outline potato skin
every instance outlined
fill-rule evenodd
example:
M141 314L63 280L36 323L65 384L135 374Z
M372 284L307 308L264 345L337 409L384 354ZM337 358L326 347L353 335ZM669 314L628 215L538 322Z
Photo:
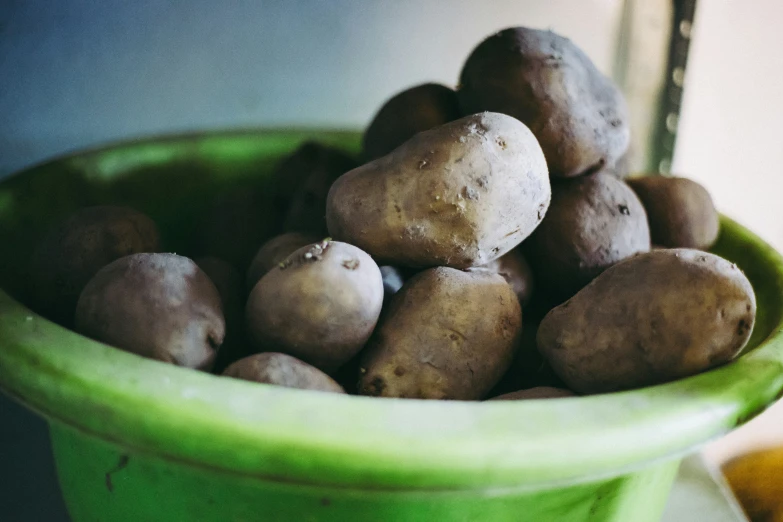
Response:
M320 370L300 360L285 354L272 352L266 352L249 356L239 360L230 365L222 374L224 376L261 383L271 384L285 387L339 393L345 393L344 389L330 377Z
M328 236L325 218L326 198L331 186L336 179L357 166L357 162L344 152L338 149L315 143L308 143L306 147L307 154L292 163L288 163L289 167L294 164L300 171L291 177L301 180L292 196L283 223L283 229L288 232L297 232L322 238ZM298 156L306 149L304 145L293 154Z
M80 296L76 311L76 331L97 340L136 354L181 366L202 370L210 370L217 350L224 340L225 327L220 296L217 289L204 272L190 259L172 254L135 254L118 259L101 269L85 287Z
M599 170L605 166L612 166L626 151L630 142L628 110L621 92L611 80L601 74L587 56L569 40L552 32L513 26L487 38L474 49L462 69L458 94L463 113L470 114L482 111L500 112L517 118L528 126L541 144L552 177L572 177Z
M574 179L561 181L553 185L552 202L544 220L523 246L524 253L533 270L537 283L562 301L571 296L606 269L621 260L650 249L650 237L646 214L641 203L632 190L622 181L606 173L598 173Z
M650 176L626 180L628 184L634 191L644 206L647 213L652 243L671 248L690 248L706 250L714 244L717 239L719 231L719 215L709 194L703 186L689 179L676 177Z
M468 400L480 400L501 377L511 362L521 327L521 309L515 294L501 276L486 271L464 272L444 266L421 272L408 281L392 300L369 344L361 354L359 394L383 397Z
M319 243L301 248L293 253L282 263L265 274L251 292L246 305L246 323L251 341L258 351L277 351L294 356L328 373L332 373L356 354L364 345L375 327L381 310L384 292L380 270L371 257L358 248L344 243L325 240Z
M149 217L130 208L114 206L97 206L82 209L74 213L53 229L41 240L33 254L30 267L30 279L35 308L46 317L66 326L72 325L77 301L82 290L89 280L104 266L119 258L134 253L159 251L160 239L157 227Z
M515 249L483 266L469 269L471 271L476 270L485 269L502 276L513 289L523 307L529 302L532 295L534 285L533 274L527 262L524 258L519 249Z
M569 390L565 389L546 386L541 386L508 393L494 397L488 400L518 400L541 399L546 399L570 397L574 397L576 395Z
M289 232L274 237L270 239L261 246L252 261L246 275L246 289L251 290L260 279L264 275L283 261L292 253L300 248L314 243L321 239L315 236L304 234L297 232Z
M327 221L330 234L336 239L357 245L384 264L417 267L446 266L461 268L483 265L503 255L527 237L543 218L548 207L551 193L545 160L538 144L528 129L515 119L501 114L484 113L470 116L418 134L389 154L345 174L334 183L327 199Z
M606 392L635 388L669 381L692 375L732 360L748 342L754 324L756 309L755 295L749 281L735 265L713 254L689 249L654 250L631 258L612 266L568 301L550 311L540 325L537 336L537 347L570 389L585 394Z
M363 137L363 160L367 162L378 158L387 154L419 132L431 129L462 117L455 90L439 84L427 83L404 90L391 98L381 107L366 130Z

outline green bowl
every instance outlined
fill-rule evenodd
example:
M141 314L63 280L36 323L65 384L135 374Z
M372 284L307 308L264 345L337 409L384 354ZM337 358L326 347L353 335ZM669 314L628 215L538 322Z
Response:
M171 137L118 145L58 159L30 169L0 183L0 244L7 246L0 263L0 353L0 388L48 420L60 482L73 521L354 521L635 521L658 521L682 456L757 415L778 397L783 387L783 258L745 228L725 218L715 252L737 263L752 281L758 297L758 318L748 352L731 364L691 378L634 391L580 398L489 403L375 399L280 388L221 378L152 361L91 341L37 316L12 297L24 297L24 265L33 241L50 222L85 204L123 202L155 217L170 248L187 253L199 217L214 195L243 186L268 184L270 170L278 159L309 137L356 151L360 137L355 132L251 131Z

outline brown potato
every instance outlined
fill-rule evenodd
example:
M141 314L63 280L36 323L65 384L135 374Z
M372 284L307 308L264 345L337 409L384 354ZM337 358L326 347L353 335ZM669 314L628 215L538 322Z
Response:
M571 296L603 271L617 262L633 255L650 250L650 238L646 215L642 204L633 192L624 182L603 172L570 180L564 180L554 184L551 206L544 220L524 245L525 256L532 267L537 283L562 300Z
M473 50L462 69L458 94L463 113L471 114L483 111L500 112L517 118L529 127L540 143L552 177L572 177L599 170L605 166L612 166L627 150L630 140L629 120L626 105L621 92L610 79L601 74L587 56L569 40L550 31L512 27L487 38Z
M482 398L501 377L510 364L521 328L521 307L510 286L498 275L487 271L465 272L445 267L439 267L421 272L408 281L395 296L366 349L362 352L359 393L371 396L431 399L477 400Z
M544 158L538 143L526 127L517 120L501 114L484 113L467 117L418 134L388 155L353 170L339 178L331 188L327 202L327 222L332 237L358 246L383 263L399 266L427 267L441 265L461 268L483 265L503 255L527 237L543 218L549 205L551 192Z
M671 248L692 248L706 250L716 242L719 231L719 215L707 190L699 184L691 180L684 178L657 176L650 176L626 180L628 184L635 192L644 206L647 214L652 243Z
M783 522L783 499L780 493L780 471L783 467L783 448L779 440L771 440L754 448L744 448L742 453L734 456L722 465L721 469L734 495L741 505L744 512L750 522Z
M35 309L48 318L69 327L73 322L74 313L79 295L86 284L102 267L117 259L130 254L145 252L156 252L160 247L159 233L155 223L145 215L130 208L111 206L99 206L80 209L50 231L40 242L33 254L30 267L30 280Z
M546 386L541 386L528 389L521 390L504 394L499 396L494 397L488 400L518 400L541 399L547 399L569 397L573 397L576 395L569 390L565 389Z
M363 137L363 158L365 162L376 159L389 153L419 132L431 129L457 119L461 117L455 90L439 84L429 83L412 87L397 94L387 101L373 118Z
M119 259L101 269L87 284L81 294L76 309L76 331L97 340L136 354L181 366L208 371L225 336L225 326L219 293L205 273L190 259L172 254L134 254Z
M284 221L283 227L286 232L298 232L322 238L328 236L325 218L326 210L326 199L330 188L336 179L357 166L357 162L344 152L338 149L318 144L307 144L307 154L295 164L303 171L296 174L295 178L301 178L301 182L292 195ZM294 155L302 154L304 146L294 153Z
M669 381L692 375L732 360L748 342L754 324L756 309L755 297L750 282L736 266L715 255L691 249L655 250L633 257L611 267L568 301L550 311L540 325L537 337L538 348L570 389L585 394L630 389Z
M330 377L320 370L300 360L285 354L269 352L248 356L231 364L221 375L229 377L292 388L339 393L345 393L344 389Z
M246 289L251 290L260 279L264 275L287 258L292 253L302 247L316 242L322 238L297 232L289 232L272 238L263 244L254 257L247 272L246 281Z
M533 274L528 264L521 253L518 249L514 249L506 254L482 267L472 268L468 270L485 269L500 275L507 281L514 291L523 307L530 301L533 289Z
M238 271L229 263L218 258L210 257L204 257L194 260L200 269L206 274L215 286L220 296L226 329L223 343L218 351L213 369L214 373L220 373L231 363L250 354L244 334L244 298L245 294L242 279Z
M354 246L338 242L325 240L319 243L301 248L293 253L282 263L263 276L250 293L246 308L246 323L250 338L257 350L278 351L292 355L328 373L332 373L356 354L363 347L373 330L380 314L383 298L383 283L379 268L369 255Z

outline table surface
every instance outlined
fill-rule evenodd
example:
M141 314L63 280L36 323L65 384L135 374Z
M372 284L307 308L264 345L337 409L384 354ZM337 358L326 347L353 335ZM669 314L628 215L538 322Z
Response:
M725 482L716 470L712 469L700 454L696 454L685 459L681 465L677 479L671 494L661 522L746 522L747 520Z

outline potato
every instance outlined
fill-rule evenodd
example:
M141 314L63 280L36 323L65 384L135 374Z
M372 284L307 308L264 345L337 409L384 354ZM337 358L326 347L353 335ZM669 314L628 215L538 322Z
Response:
M102 268L88 283L80 295L76 310L76 331L97 340L136 354L181 366L208 371L225 336L225 324L218 290L203 271L190 259L172 254L150 254L142 253L123 257Z
M501 377L510 364L521 328L521 307L511 287L498 275L486 271L464 272L443 266L421 272L408 281L392 300L368 346L361 355L359 394L383 397L434 399L477 400L482 398Z
M719 231L719 215L707 190L699 184L686 178L655 176L630 179L626 181L635 192L644 206L647 214L652 243L672 248L681 248L708 249L717 239Z
M242 188L220 195L204 214L202 223L198 230L199 255L223 259L235 266L241 273L245 272L259 245L274 235L280 225L280 221L269 194L262 189Z
M783 467L783 447L778 440L771 440L754 448L743 448L743 452L734 456L722 465L721 469L734 495L741 505L744 512L750 521L757 522L783 522L783 498L780 494L780 471Z
M339 393L345 393L344 389L330 377L318 369L300 360L285 354L272 352L255 354L244 358L231 364L221 375L229 377L261 383L271 384L285 387Z
M626 104L621 92L611 80L601 74L587 56L569 40L552 32L513 26L487 38L472 51L461 72L458 96L463 113L471 114L483 111L499 112L515 117L528 126L540 143L552 177L572 177L599 170L605 166L612 166L627 150L630 140L629 121Z
M633 257L611 267L568 301L550 311L540 325L537 336L537 346L569 388L583 394L607 392L640 387L669 381L692 375L732 360L748 342L754 323L757 304L751 284L737 266L715 255L691 249L655 250Z
M229 364L250 354L248 348L244 333L244 298L245 294L242 279L238 271L229 263L218 258L210 257L204 257L194 260L198 266L209 278L215 286L220 296L225 324L226 326L224 340L217 354L213 369L217 373L222 372Z
M104 266L117 259L130 254L144 252L156 252L160 247L160 239L156 225L148 216L129 208L113 206L99 206L80 209L51 230L41 241L33 253L30 265L30 280L34 308L48 318L66 326L72 325L77 301L82 290L89 280Z
M357 166L356 161L345 153L335 148L317 144L311 146L307 156L296 164L303 171L295 176L303 179L293 194L284 220L283 229L288 232L298 232L323 238L328 235L325 218L326 198L332 183L343 174ZM294 155L301 153L301 147Z
M439 84L429 83L412 87L397 94L387 101L373 118L363 137L363 158L365 162L376 159L387 154L418 133L441 125L457 119L461 117L455 90Z
M518 400L541 399L545 399L569 397L573 397L575 396L570 390L546 386L542 386L521 390L504 394L499 396L494 397L488 400Z
M544 220L524 245L525 256L532 267L537 283L562 301L575 293L604 270L623 259L650 249L650 238L646 215L643 206L631 189L623 182L606 173L599 173L575 179L562 181L553 185L552 203Z
M533 275L531 269L518 249L515 249L482 267L472 268L468 270L485 269L502 276L511 286L523 307L529 302L533 289Z
M332 373L356 354L363 347L373 330L380 314L383 298L383 283L379 268L369 255L354 246L339 242L325 240L319 243L301 248L293 253L282 263L263 276L250 293L246 307L246 323L251 341L258 351L278 351L292 355L328 373Z
M320 238L310 235L294 232L289 232L272 238L263 244L254 257L247 272L246 281L246 288L251 291L260 278L283 261L292 253L302 247L317 242Z
M389 154L345 174L334 183L327 199L327 224L333 238L357 245L385 265L427 267L443 265L458 268L484 265L506 253L528 236L541 221L548 207L551 193L544 157L534 137L524 125L512 118L501 114L484 113L467 117L418 134Z

